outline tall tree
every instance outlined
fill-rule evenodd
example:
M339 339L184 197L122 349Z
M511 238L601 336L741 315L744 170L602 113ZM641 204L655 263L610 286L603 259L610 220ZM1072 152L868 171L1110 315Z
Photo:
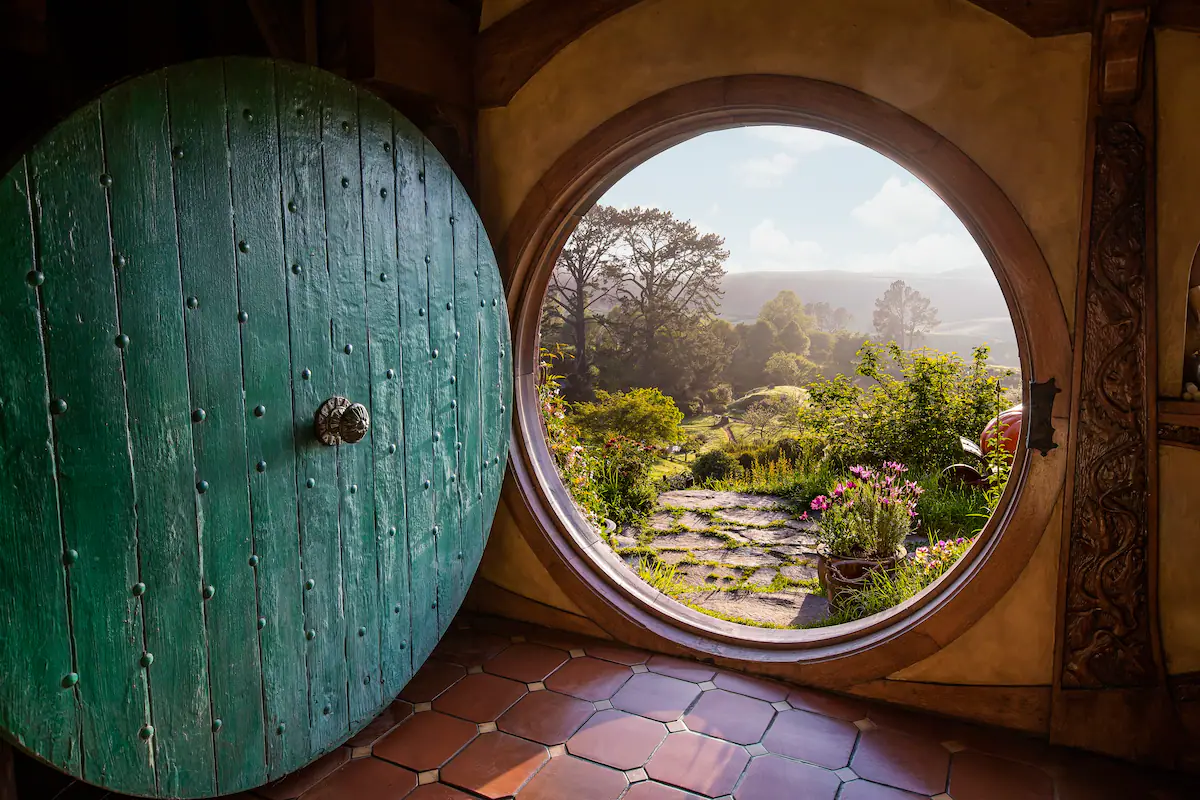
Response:
M610 315L610 322L633 369L633 380L639 385L659 385L654 374L662 365L666 343L674 331L691 329L699 321L708 321L715 309L728 252L721 237L712 233L702 233L689 221L679 219L669 212L660 209L636 207L618 213L620 236L614 257L606 263L605 274L612 283L620 314Z
M929 300L916 290L910 287L902 280L897 280L891 284L882 296L875 301L875 310L873 316L874 327L883 338L895 341L906 349L911 349L918 338L929 332L938 324L937 309L932 307Z
M561 323L559 340L570 348L575 358L566 364L564 392L569 399L580 400L590 396L592 389L592 360L588 345L588 321L592 319L594 305L611 296L612 286L606 271L623 230L620 212L611 206L596 205L583 216L557 258L547 292L544 317Z
M779 346L789 353L804 355L809 352L810 344L810 335L793 319L776 335Z
M854 316L844 307L833 308L829 303L821 301L805 304L804 311L814 320L815 328L822 331L831 332L847 329Z
M776 333L782 332L790 323L795 322L803 331L811 328L813 324L811 317L805 312L805 308L797 294L790 290L782 290L773 298L765 303L760 309L759 320L768 322Z

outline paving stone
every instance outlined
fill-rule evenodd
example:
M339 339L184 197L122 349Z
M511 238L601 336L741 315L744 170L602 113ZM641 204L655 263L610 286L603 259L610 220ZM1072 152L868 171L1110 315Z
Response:
M759 495L713 490L693 489L669 491L659 496L658 503L663 506L696 510L711 510L733 508L740 506L763 509L771 509L788 505L783 498L766 495Z
M701 564L681 564L676 567L675 578L686 584L698 587L726 585L740 579L740 571L724 567L713 567Z
M823 596L799 592L765 592L715 591L688 593L684 599L703 608L725 615L785 626L800 626L825 617L828 613L828 604Z
M671 564L677 564L689 557L689 553L685 551L663 551L658 553L658 559L664 563ZM635 560L634 566L636 570L637 563Z
M686 529L693 531L702 531L714 527L714 522L709 516L689 511L684 513L677 522Z
M812 559L815 561L817 554L815 546L791 545L772 545L764 548L773 556L777 558L791 561L803 559Z
M778 573L775 568L764 568L758 569L747 579L747 583L754 586L767 586L771 584Z
M762 527L780 523L785 523L793 519L792 515L787 512L767 510L759 508L732 508L716 512L714 516L720 519L740 525Z
M718 559L723 565L741 567L774 567L779 566L781 562L778 558L767 554L756 548L750 547L745 547L734 550L725 550Z
M793 580L809 580L817 578L817 570L815 565L792 565L781 567L779 571L784 577Z
M656 537L650 546L660 550L668 549L673 550L720 550L725 548L725 540L719 537L690 532L677 534L664 534Z
M659 512L652 515L646 522L645 527L650 530L665 531L669 530L674 526L675 522L674 516L667 512Z
M614 540L615 548L620 549L629 548L638 546L636 538L623 534L615 536Z

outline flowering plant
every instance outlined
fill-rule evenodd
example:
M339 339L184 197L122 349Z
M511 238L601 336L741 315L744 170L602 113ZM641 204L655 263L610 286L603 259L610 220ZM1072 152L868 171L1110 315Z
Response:
M947 571L970 547L975 539L960 537L956 539L932 541L929 546L922 546L917 548L913 558L913 564L936 577Z
M915 525L917 517L916 503L923 490L914 482L903 478L908 469L901 463L888 461L877 471L861 465L850 468L852 478L844 482L839 482L829 495L819 495L811 501L811 510L822 512L818 525L821 540L830 555L840 557L884 559L895 556L905 537Z

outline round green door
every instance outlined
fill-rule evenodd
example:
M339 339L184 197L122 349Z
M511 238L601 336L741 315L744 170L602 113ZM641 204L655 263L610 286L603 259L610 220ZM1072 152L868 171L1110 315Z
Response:
M495 510L507 453L512 385L507 314L493 251L466 193L435 149L405 118L354 85L312 68L263 60L230 59L194 62L126 82L67 119L22 159L0 182L0 606L0 735L68 773L121 792L156 797L206 797L250 788L287 774L341 743L391 701L429 654L459 607L477 567ZM334 398L336 407L362 406L331 417L317 412Z

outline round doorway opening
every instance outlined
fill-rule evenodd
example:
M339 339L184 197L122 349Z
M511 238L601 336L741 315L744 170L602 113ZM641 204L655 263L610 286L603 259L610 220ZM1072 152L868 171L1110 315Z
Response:
M1069 335L1057 286L1030 230L1000 189L965 153L905 113L846 88L797 77L726 77L723 96L701 81L654 96L599 126L556 162L518 212L504 245L515 317L516 389L515 484L530 522L521 532L585 611L648 645L665 644L740 660L796 663L817 681L822 671L843 681L879 677L913 662L976 622L1012 585L1045 531L1065 472L1066 421L1049 402L1030 411L1031 386L1070 387ZM1022 430L1044 424L1054 430L1032 451Z

